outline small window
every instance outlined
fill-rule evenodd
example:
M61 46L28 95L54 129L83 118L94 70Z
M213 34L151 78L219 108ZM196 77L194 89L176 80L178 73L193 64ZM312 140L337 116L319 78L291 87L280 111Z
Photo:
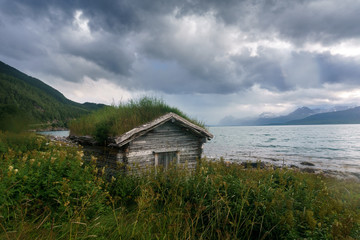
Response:
M170 152L155 152L155 166L161 166L164 170L168 169L171 163L175 164L178 163L179 163L179 152L177 151L174 151Z

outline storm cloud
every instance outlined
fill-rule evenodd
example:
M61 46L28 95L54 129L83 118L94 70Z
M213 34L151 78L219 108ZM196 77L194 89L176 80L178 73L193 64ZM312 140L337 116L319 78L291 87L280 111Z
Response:
M360 20L360 2L352 0L339 2L335 0L291 1L280 0L206 1L199 0L179 1L142 1L138 0L108 1L83 0L71 1L52 1L0 0L0 60L37 77L45 77L44 81L59 86L59 82L81 84L85 79L95 81L106 81L130 92L150 92L162 95L171 101L180 100L186 94L189 99L208 104L215 104L203 99L216 96L230 106L245 106L241 96L263 105L264 94L269 93L273 98L266 98L268 102L280 106L294 106L301 103L298 93L332 91L328 96L344 89L356 89L360 87L360 29L357 24ZM314 102L322 102L312 94ZM185 100L177 105L186 106ZM356 99L348 99L351 103Z

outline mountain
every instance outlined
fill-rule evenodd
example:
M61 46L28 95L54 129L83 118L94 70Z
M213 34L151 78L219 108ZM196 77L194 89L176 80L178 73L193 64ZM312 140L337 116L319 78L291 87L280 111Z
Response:
M78 117L105 106L104 104L86 103L82 104L69 100L61 93L38 79L31 77L8 65L0 61L0 125L8 124L14 121L15 118L19 120L24 119L31 124L48 123L57 126L63 126L71 119Z
M300 125L321 124L360 124L360 107L355 107L346 110L338 111L323 113L316 114L302 119L290 121L285 123L285 124L292 125Z
M279 116L271 112L264 112L260 114L259 117L260 118L274 118Z
M276 117L272 118L260 118L255 121L255 125L259 125L280 124L294 120L301 119L307 117L316 113L315 111L307 107L303 107L299 108L287 115L283 116Z
M237 119L231 116L228 116L224 118L220 121L220 125L247 125L245 126L254 125L261 125L280 124L294 120L301 119L302 119L311 115L318 113L316 110L313 110L307 107L302 107L300 108L299 108L287 115L281 116L274 116L274 114L268 113L266 113L260 114L259 118L257 118Z
M315 111L314 112L318 113L335 112L339 111L348 110L348 109L356 107L356 105L352 105L348 106L337 106L325 107L313 109L311 109Z
M276 125L309 124L339 124L356 123L360 123L360 116L358 115L359 107L339 106L329 108L325 108L311 109L307 107L303 107L299 108L287 115L275 117L272 118L273 114L267 113L262 114L257 118L238 119L231 116L227 116L220 121L219 125L238 126Z

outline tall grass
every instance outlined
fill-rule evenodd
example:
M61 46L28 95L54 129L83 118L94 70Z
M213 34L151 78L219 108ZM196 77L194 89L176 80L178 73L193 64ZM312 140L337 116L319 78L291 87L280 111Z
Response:
M28 138L28 149L22 149L16 144L23 144L22 140L11 142L3 140L7 134L1 133L0 140L7 143L7 150L0 154L0 239L306 239L360 239L360 183L338 180L320 175L304 173L287 169L244 169L241 165L224 163L223 161L213 162L201 159L194 170L187 169L187 165L173 166L166 172L160 171L156 173L150 168L141 174L127 175L119 174L106 182L102 176L104 169L97 169L94 163L96 159L92 157L92 163L83 162L81 149L58 142L50 142L42 137L33 136Z
M138 180L139 184L126 194L133 199L132 204L136 206L131 212L126 213L119 211L121 218L125 217L127 221L112 228L120 229L117 234L119 238L151 239L305 239L337 239L341 238L356 239L360 238L360 188L358 183L340 182L323 176L298 172L286 169L245 169L241 166L235 164L229 165L222 162L209 162L205 160L198 164L196 171L192 172L185 168L173 167L168 172L155 175L151 174ZM123 178L119 177L112 186L116 189L123 189ZM121 197L117 201L120 207L129 206L129 201ZM113 189L109 189L112 195L117 196Z
M46 138L32 134L24 138L25 133L14 138L13 134L9 137L7 133L0 133L0 142L6 142L8 148L0 154L0 239L24 239L44 233L42 238L47 239L53 232L54 225L60 226L65 222L81 222L93 218L106 210L106 192L101 188L105 181L97 175L98 170L93 164L82 162L83 153L78 147L68 146L61 142L49 142ZM9 142L8 138L19 140Z
M122 103L118 106L112 106L106 107L86 116L74 121L69 124L71 135L88 135L93 136L101 140L103 140L110 136L118 136L140 125L148 122L167 113L171 112L175 113L192 122L203 127L205 127L203 123L191 119L178 109L167 105L163 100L150 97L144 97L137 100L132 100L126 103Z

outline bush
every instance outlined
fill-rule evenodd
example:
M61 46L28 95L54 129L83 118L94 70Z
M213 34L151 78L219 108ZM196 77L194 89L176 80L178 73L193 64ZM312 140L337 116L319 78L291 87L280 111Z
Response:
M107 140L110 134L110 126L111 126L109 122L100 122L96 124L95 129L95 133L92 135L94 136L96 141L101 145L107 146Z
M89 163L84 163L82 160L83 153L78 147L64 146L64 143L56 142L49 142L41 137L35 137L33 147L37 144L38 147L26 152L16 151L10 148L1 158L0 175L0 189L2 193L0 196L0 213L5 226L9 230L17 225L13 223L31 220L40 221L47 219L51 219L56 222L60 221L68 221L72 219L84 220L93 218L107 209L107 194L103 190L104 180L98 176L98 169ZM45 142L45 149L41 143Z
M36 135L35 133L22 132L18 133L10 132L4 132L0 131L0 153L5 153L10 149L17 152L25 152L35 150L42 150L42 151L47 149L46 143L48 142L45 137Z

